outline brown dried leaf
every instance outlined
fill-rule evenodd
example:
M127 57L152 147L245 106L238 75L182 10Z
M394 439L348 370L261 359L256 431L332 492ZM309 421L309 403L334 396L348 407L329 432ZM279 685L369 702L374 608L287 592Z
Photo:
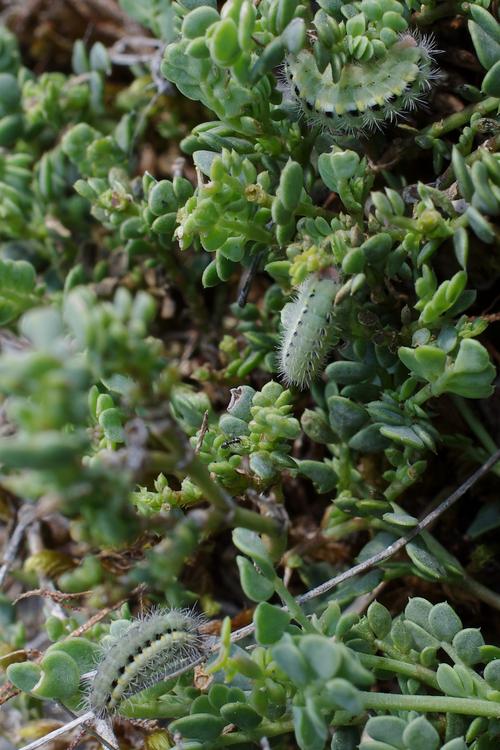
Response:
M0 657L0 668L6 669L10 664L22 662L33 659L39 659L43 653L35 649L20 649L8 653Z
M194 686L202 691L206 691L213 681L213 675L208 674L204 669L203 665L197 665L194 670Z

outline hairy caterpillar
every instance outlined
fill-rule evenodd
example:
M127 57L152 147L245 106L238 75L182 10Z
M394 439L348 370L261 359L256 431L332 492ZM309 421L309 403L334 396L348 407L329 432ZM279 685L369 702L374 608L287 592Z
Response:
M279 362L281 375L287 385L295 385L302 389L308 386L321 372L327 355L333 343L333 310L334 298L341 284L331 279L319 278L317 274L312 274L298 287L295 299L285 305L281 313L282 335L279 351Z
M110 636L90 686L87 699L88 707L97 718L107 717L117 712L122 704L133 695L164 679L177 670L187 665L204 654L206 647L207 636L202 633L201 628L205 619L187 610L172 610L158 609L150 612L142 618L131 622L116 634Z
M355 61L344 64L338 79L334 80L331 64L322 73L318 68L312 51L303 50L296 56L289 55L284 66L284 77L291 96L306 119L331 131L351 133L373 129L385 121L393 121L404 112L416 108L439 75L433 64L434 45L432 39L406 33L387 50L384 57L362 62Z

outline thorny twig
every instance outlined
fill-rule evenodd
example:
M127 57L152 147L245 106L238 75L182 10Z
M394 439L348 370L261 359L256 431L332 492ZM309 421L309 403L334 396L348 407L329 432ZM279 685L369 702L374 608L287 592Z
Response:
M131 37L124 37L120 39L108 50L109 58L113 64L130 66L132 64L136 64L141 62L150 63L157 50L162 48L163 44L160 40L144 36L135 36ZM145 52L125 52L127 47L132 49L151 48Z
M393 556L397 552L405 547L408 542L433 523L453 505L493 467L496 462L500 460L500 449L498 449L482 466L467 479L450 495L425 517L406 535L400 538L380 552L295 599L298 603L302 603L327 593L341 583L362 573ZM29 745L24 746L21 750L35 750L48 742L80 724L92 721L93 717L92 712L88 712L73 721ZM217 641L208 649L208 653L167 675L169 680L177 677L205 661L208 654L214 652L220 647ZM244 639L254 632L255 627L252 623L232 633L230 642L234 642ZM96 672L92 671L83 675L82 679L91 678Z
M109 50L109 58L113 64L128 67L139 63L149 65L152 79L157 90L158 95L166 94L172 91L172 84L164 78L161 72L161 64L165 47L165 43L157 39L140 36L135 37L125 37L117 41ZM127 47L138 50L142 50L149 47L149 51L142 51L124 52Z
M91 594L92 590L83 591L74 593L66 593L58 591L53 588L41 588L28 591L21 594L14 600L14 604L29 597L35 596L39 596L49 600L57 605L62 604L67 607L73 609L82 609L79 606L71 604L70 600L79 598Z
M129 597L120 600L112 606L105 608L97 613L86 622L78 627L69 634L66 638L78 637L91 628L97 623L103 620L110 613L118 609L129 600L133 596L142 594L145 588L145 584L140 584L130 593Z

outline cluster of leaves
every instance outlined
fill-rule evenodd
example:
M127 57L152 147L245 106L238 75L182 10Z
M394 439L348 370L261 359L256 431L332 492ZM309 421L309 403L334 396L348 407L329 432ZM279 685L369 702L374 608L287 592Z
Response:
M7 545L2 573L0 664L6 671L3 693L28 717L42 717L47 699L78 712L85 696L84 674L94 669L109 634L119 636L131 619L137 584L145 584L148 603L177 607L195 603L210 617L256 603L246 648L234 644L229 617L194 687L192 671L152 686L119 707L122 718L166 720L144 739L148 750L298 745L303 750L492 750L499 743L500 654L442 598L461 588L488 607L500 609L499 594L473 580L462 539L451 546L439 527L414 536L401 555L336 587L331 596L302 604L289 592L317 585L356 562L362 562L416 528L421 509L442 490L443 468L460 478L497 449L473 400L493 398L496 351L488 332L499 269L500 163L500 25L495 4L401 0L301 3L297 0L175 0L121 0L122 8L157 37L153 55L130 54L132 83L124 85L104 44L76 42L67 71L35 73L24 66L14 35L0 28L0 384L2 407L0 443L1 517L9 522L19 555ZM419 29L432 31L446 49L448 33L469 62L470 77L443 56L440 79L423 66L440 96L368 140L351 125L340 133L303 118L287 68L300 60L314 60L314 75L352 87L361 66L386 62L395 44L431 47ZM290 322L282 311L311 273L339 285L326 324L334 346L322 375L302 393L279 382L276 349ZM496 552L487 534L500 526L498 500L465 517L469 537L486 539L481 555L491 564ZM12 601L25 589L44 590L46 629L26 628ZM396 581L410 582L426 594L385 606L371 595ZM164 115L185 108L193 128L171 128ZM22 546L22 514L28 507L36 544ZM82 598L84 609L69 617L67 595ZM31 651L47 640L54 642L40 655ZM318 341L303 341L314 356Z
M486 645L478 629L466 628L447 601L434 605L422 598L411 598L402 614L393 619L387 609L375 600L364 616L342 611L337 601L331 602L309 620L287 591L273 567L272 560L257 534L237 528L232 536L235 544L245 555L238 558L242 583L248 596L259 603L252 617L257 645L250 653L232 644L229 618L223 625L219 655L209 663L208 671L215 679L206 693L182 681L174 687L172 682L149 688L124 704L123 714L132 718L156 716L172 719L169 731L180 734L189 750L224 746L224 728L234 724L230 742L238 745L294 730L299 748L323 748L330 735L333 749L344 748L414 750L424 746L449 750L484 750L494 747L498 739L500 669L499 648ZM61 699L69 707L77 707L82 701L81 676L92 668L99 650L95 641L106 642L107 628L97 624L83 637L66 637L72 623L51 619L45 625L54 643L39 663L13 663L6 672L15 685L41 699ZM125 608L109 627L109 633L116 636L126 628L131 613ZM383 683L397 678L398 689L386 693L370 691L376 679ZM266 602L276 591L288 605L288 611ZM445 724L420 715L422 710L447 715ZM382 712L365 723L364 717L369 710Z

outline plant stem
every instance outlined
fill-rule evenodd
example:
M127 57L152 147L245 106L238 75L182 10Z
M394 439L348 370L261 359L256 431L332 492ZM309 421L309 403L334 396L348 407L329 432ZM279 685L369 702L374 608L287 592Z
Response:
M500 99L493 97L488 97L480 102L467 106L462 110L451 115L432 124L420 131L419 136L428 136L432 138L438 138L445 134L458 128L469 122L473 114L478 113L482 115L488 114L498 108L500 104Z
M481 601L487 604L498 611L500 611L500 594L485 586L476 580L466 574L465 573L460 582L462 586L463 586L470 591Z
M276 592L280 597L287 610L297 622L301 625L305 632L316 632L314 627L311 624L294 597L290 593L280 578L277 576L274 582Z
M387 711L411 711L441 713L451 713L477 717L500 718L500 703L492 701L470 698L459 698L444 696L428 695L405 695L381 693L361 692L361 696L365 709L373 709Z
M497 445L476 415L467 400L462 397L452 396L452 399L457 409L462 417L489 455L497 450ZM498 476L500 476L500 462L492 467L492 471ZM498 610L498 605L494 605ZM488 602L488 599L483 600Z
M339 523L331 527L324 530L322 534L325 540L332 541L337 541L342 539L351 534L368 529L370 526L369 522L365 519L361 518L354 518Z
M393 226L395 226L406 231L412 231L415 227L415 219L403 216L384 214L384 218L387 218Z
M248 185L245 191L246 198L251 202L255 202L259 205L271 209L274 196L270 195L263 190L260 185ZM326 209L306 203L300 203L295 210L296 214L313 218L320 217L330 220L337 217L337 214L331 212Z
M143 703L128 701L121 712L126 718L143 720L174 719L188 715L191 704L191 701L184 701L180 699L176 702L160 701L152 701Z
M492 454L497 450L497 446L481 422L476 416L467 400L462 397L453 395L452 399L458 411L468 425L471 430L482 444L488 453Z
M279 722L263 722L256 730L245 732L235 732L219 737L217 741L219 747L226 747L235 745L255 743L262 737L272 737L293 732L294 725L292 720L286 720Z
M414 404L421 405L426 401L433 396L431 384L429 383L426 385L411 398Z
M250 240L267 244L271 244L274 243L274 237L272 233L257 225L248 221L227 220L221 219L217 222L219 227L235 234L240 234L247 237Z
M230 523L232 527L241 526L271 536L280 536L283 532L279 524L273 519L247 509L238 507L229 493L213 480L208 469L195 454L191 453L189 460L185 464L183 470L203 492L204 496L220 513L225 523Z
M486 141L478 148L473 151L464 158L468 166L481 159L482 153L494 153L500 149L500 135L497 135L490 138ZM450 164L440 178L437 179L436 184L436 188L440 190L444 190L450 187L454 181L455 177L454 171L452 165Z
M299 215L313 218L320 217L330 220L336 218L337 214L334 213L320 207L312 205L305 203L299 203L299 204L295 212Z
M165 456L163 470L182 478L189 476L202 492L205 498L212 506L215 512L212 516L213 525L229 524L233 527L240 526L274 537L281 537L283 533L281 525L274 519L244 508L239 507L230 494L213 479L207 467L192 449L184 434L178 427L171 423L167 431L157 437L169 451L166 453L154 452L155 466L161 467L161 455Z
M362 664L371 668L385 670L394 674L400 674L417 680L435 689L439 689L438 683L434 671L417 664L402 662L396 659L368 654L358 652L358 656Z

